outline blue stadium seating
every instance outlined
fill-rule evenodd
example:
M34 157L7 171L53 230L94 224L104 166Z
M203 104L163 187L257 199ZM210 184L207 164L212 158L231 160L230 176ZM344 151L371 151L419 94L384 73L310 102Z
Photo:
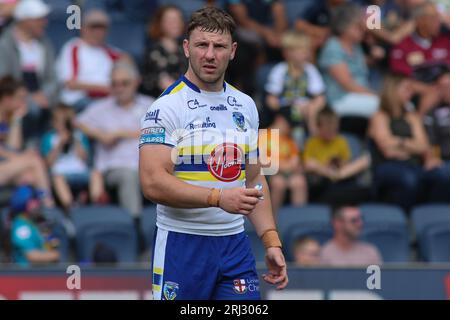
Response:
M444 228L450 225L450 205L446 204L427 204L414 208L412 212L412 219L419 245L420 257L426 261L437 262L447 258L448 254L443 254L442 250L447 244L447 251L449 247L450 249L449 242L438 243L449 239L449 236L445 236L450 232Z
M363 149L361 140L356 136L350 133L343 133L342 135L346 140L350 148L351 152L351 159L353 160L357 158L362 155Z
M138 65L142 65L143 55L145 50L146 32L146 28L145 24L133 21L129 22L127 21L117 21L112 23L109 30L107 43L116 47L130 54L135 60Z
M322 244L329 240L332 236L331 219L331 212L329 207L324 205L317 205L312 204L301 207L284 207L279 210L278 219L278 227L283 243L285 254L287 260L292 260L292 246L296 239L300 237L307 236L314 238Z
M66 26L66 21L61 19L50 19L46 31L46 33L50 40L52 44L55 51L56 57L65 43L71 39L79 36L79 30L73 29L75 30L69 30Z
M297 18L303 16L306 11L314 5L316 1L312 0L301 0L303 1L295 0L284 0L283 3L284 3L286 15L288 19L289 24L293 27L293 24Z
M144 237L145 244L146 248L152 248L154 235L156 224L156 206L147 206L149 207L145 207L142 213L141 222L141 231Z
M383 262L405 262L409 261L409 240L407 222L404 212L399 207L382 204L362 204L360 208L364 221L364 226L362 239L376 246L379 250L383 258Z
M83 262L91 261L95 246L99 243L104 243L113 249L117 257L118 262L135 262L137 259L137 237L132 218L124 209L112 206L92 206L90 207L83 207L75 209L72 213L73 221L77 231L76 235L77 251L78 259Z
M245 221L244 226L250 242L251 248L252 246L252 251L255 257L255 260L258 262L264 261L265 253L265 249L251 222L250 222L248 218L245 218Z
M450 222L445 223L435 224L426 228L423 237L425 243L428 249L427 258L429 262L450 262Z

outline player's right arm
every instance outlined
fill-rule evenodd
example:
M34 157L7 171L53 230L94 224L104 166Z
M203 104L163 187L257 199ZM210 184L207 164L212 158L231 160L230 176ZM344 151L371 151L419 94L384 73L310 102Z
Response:
M144 196L148 199L154 202L176 208L202 208L209 207L208 201L208 197L211 192L210 189L189 184L179 179L173 175L174 165L171 159L172 147L160 144L145 144L140 149L140 154L139 169L141 185ZM254 189L238 188L225 189L221 191L219 206L227 212L241 214L249 214L255 207L258 202L258 197L262 196L262 192Z

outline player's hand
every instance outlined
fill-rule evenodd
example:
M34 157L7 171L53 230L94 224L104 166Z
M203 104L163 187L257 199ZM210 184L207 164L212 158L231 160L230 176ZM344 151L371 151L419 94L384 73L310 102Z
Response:
M271 247L267 249L265 259L266 263L269 273L263 275L263 279L270 284L277 285L276 289L281 290L285 288L288 284L288 280L286 264L285 259L281 250L281 248L275 247Z
M260 200L257 198L264 196L262 191L251 188L236 187L236 188L227 189L223 189L220 199L219 203L219 207L226 211L230 213L247 215L251 213L257 204Z

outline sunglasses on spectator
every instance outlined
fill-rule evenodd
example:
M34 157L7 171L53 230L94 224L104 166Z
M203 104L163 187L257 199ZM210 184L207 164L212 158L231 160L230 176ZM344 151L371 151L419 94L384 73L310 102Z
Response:
M350 224L354 224L361 223L363 221L362 217L353 217L355 218L348 219L348 222L352 223Z
M132 83L132 81L130 80L113 80L111 83L112 86L115 87L126 87L131 85Z
M93 24L89 24L88 27L92 29L107 29L108 27L108 25L103 23L91 23Z

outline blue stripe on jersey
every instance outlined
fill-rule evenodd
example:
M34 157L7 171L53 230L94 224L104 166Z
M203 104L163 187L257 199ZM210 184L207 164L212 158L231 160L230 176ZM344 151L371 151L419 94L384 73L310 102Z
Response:
M182 78L179 79L172 84L165 90L163 92L159 97L160 97L164 96L168 94L178 85L182 82Z
M206 163L201 163L203 164L184 164L176 165L175 167L175 171L180 171L187 172L191 171L192 172L205 172L209 171ZM241 164L241 170L245 170L245 164Z

